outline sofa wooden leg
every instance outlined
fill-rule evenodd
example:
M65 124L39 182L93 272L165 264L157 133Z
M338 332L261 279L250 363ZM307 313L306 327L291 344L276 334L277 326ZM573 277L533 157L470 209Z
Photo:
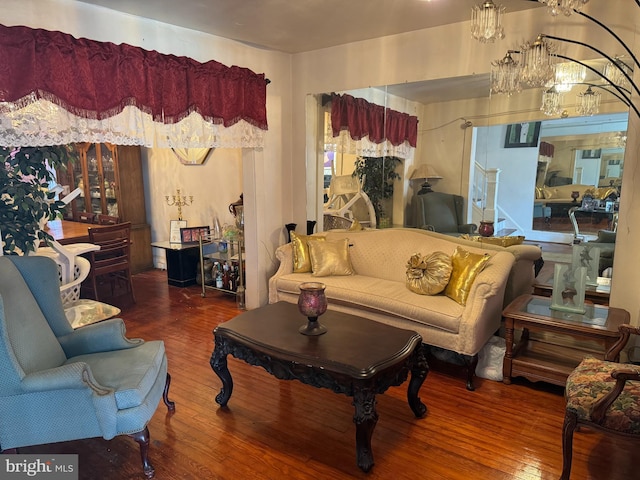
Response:
M168 392L170 387L171 380L171 376L168 372L166 376L166 381L163 393L163 400L168 409L171 413L175 412L175 402L169 400L168 396Z
M475 372L478 362L478 354L472 356L464 355L462 356L464 360L465 365L467 369L467 381L466 386L467 390L471 391L475 390L474 382Z
M139 444L142 463L144 475L148 478L153 478L155 474L155 471L153 467L150 463L148 457L148 452L149 448L150 438L148 427L145 427L145 429L139 432L135 433L129 435Z

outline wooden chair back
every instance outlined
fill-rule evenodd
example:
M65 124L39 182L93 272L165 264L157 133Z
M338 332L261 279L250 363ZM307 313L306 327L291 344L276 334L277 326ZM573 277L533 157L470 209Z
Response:
M78 222L85 223L94 223L96 215L94 213L84 212L78 212L75 216L74 220Z
M88 287L91 291L90 293L95 300L100 300L101 293L100 288L100 283L109 280L111 284L111 291L113 295L116 282L123 283L135 303L131 275L131 268L130 251L131 222L88 228L90 243L100 246L100 250L89 252L89 258L91 265L91 271L89 277Z
M118 218L120 217L103 214L98 214L97 217L97 223L100 225L111 225L120 224L120 219Z

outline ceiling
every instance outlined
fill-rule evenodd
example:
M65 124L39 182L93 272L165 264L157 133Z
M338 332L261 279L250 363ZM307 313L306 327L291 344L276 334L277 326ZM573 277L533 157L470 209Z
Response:
M482 0L178 0L75 0L118 11L239 41L260 48L291 53L297 53L325 48L342 44L470 20L472 6L479 4ZM542 6L535 1L508 1L507 13Z

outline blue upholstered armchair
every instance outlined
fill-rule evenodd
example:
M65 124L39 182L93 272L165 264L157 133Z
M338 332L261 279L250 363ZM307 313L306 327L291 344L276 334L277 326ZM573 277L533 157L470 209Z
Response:
M0 451L14 451L20 447L94 437L112 438L126 433L139 442L144 473L151 478L155 473L148 459L149 435L147 425L162 398L172 413L176 408L168 399L169 377L164 342L125 338L125 325L121 319L113 319L74 330L66 319L60 295L57 267L52 259L40 256L0 256L0 413Z

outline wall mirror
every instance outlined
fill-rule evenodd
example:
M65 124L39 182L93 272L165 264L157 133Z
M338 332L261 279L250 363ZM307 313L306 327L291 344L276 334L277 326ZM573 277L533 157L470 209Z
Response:
M393 226L412 226L412 198L423 184L409 179L417 165L426 163L435 167L442 178L432 183L434 190L459 194L468 199L467 211L468 221L479 222L484 213L474 185L475 169L500 168L500 194L498 216L506 218L529 239L570 244L574 236L569 217L553 205L558 221L545 223L544 212L538 217L540 198L536 198L536 188L550 187L562 189L560 184L593 184L594 188L617 187L624 172L624 141L629 107L604 93L599 114L587 118L575 114L575 96L581 86L574 87L574 92L566 95L566 118L548 117L540 111L541 89L530 89L511 97L489 94L489 74L367 88L345 92L415 115L419 118L417 147L410 158L404 159L397 169L400 179L395 181L391 207ZM341 174L351 174L343 154L335 151L331 160L315 147L327 142L324 120L320 117L316 125L323 141L308 144L308 151L316 151L316 161L307 166L314 173L308 179L317 183L309 209L322 218L322 203L332 166ZM505 140L509 124L540 122L539 140L553 145L555 149L552 159L539 160L539 147L505 148ZM593 228L584 230L588 238L595 238L598 228L606 225L593 222ZM330 108L317 106L315 115L326 115ZM307 106L321 103L319 93Z

